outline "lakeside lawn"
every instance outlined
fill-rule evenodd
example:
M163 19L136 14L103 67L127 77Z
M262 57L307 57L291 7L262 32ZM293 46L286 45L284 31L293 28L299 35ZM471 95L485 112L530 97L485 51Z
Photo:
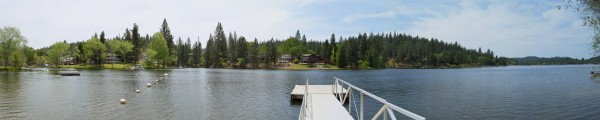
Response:
M277 68L279 69L294 70L316 70L320 69L327 70L338 70L341 69L336 66L327 64L313 64L315 65L307 64L295 64L291 63L288 67L287 65Z
M129 69L130 66L134 66L131 64L103 64L102 67L104 69ZM94 69L98 67L91 65L61 65L60 68L67 68L84 69Z

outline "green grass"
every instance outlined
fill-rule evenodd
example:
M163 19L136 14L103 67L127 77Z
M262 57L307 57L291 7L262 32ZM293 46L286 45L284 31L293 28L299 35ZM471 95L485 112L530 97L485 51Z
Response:
M130 66L134 66L130 64L104 64L103 67L105 69L129 69Z
M133 66L130 64L103 64L102 69L129 69L129 66ZM60 68L67 68L84 69L98 69L98 67L91 65L61 65Z
M336 66L330 65L329 64L325 65L324 64L318 65L302 64L292 64L288 67L281 68L283 69L298 70L306 70L319 69L323 69L336 70L341 69ZM320 66L322 67L319 67Z

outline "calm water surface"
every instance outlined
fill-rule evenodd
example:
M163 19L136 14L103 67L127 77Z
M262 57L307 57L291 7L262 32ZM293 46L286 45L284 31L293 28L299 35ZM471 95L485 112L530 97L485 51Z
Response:
M0 72L0 119L228 119L244 119L267 120L298 119L299 105L289 103L289 94L295 84L304 84L304 80L309 79L311 84L331 84L334 75L381 97L398 106L430 119L600 119L600 78L589 74L590 65L577 65L575 66L520 66L456 69L396 69L355 71L351 70L325 71L247 70L219 69L183 69L134 71L102 70L98 71L80 70L81 76L69 77L59 76L53 71ZM366 100L366 114L372 114L382 106L372 100ZM153 82L165 73L169 73L169 77L149 88L144 85ZM127 99L127 104L122 105L117 101L122 98ZM140 89L142 93L136 94L134 89ZM402 116L397 112L395 116Z

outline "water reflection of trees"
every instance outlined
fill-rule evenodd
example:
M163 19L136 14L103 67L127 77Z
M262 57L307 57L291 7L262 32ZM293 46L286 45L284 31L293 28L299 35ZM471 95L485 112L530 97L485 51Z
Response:
M600 74L592 74L590 80L591 80L599 84L600 84Z
M6 72L4 73L0 73L0 119L7 118L11 119L12 118L18 118L25 117L21 114L23 113L22 102L23 101L20 94L21 82L19 73L10 72Z

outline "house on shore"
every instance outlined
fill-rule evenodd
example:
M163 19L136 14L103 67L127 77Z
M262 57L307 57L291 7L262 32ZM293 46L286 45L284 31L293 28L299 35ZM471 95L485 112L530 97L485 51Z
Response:
M278 63L289 63L293 61L291 60L293 60L291 55L287 54L283 54L278 60Z
M106 59L107 63L111 63L112 64L117 63L121 63L118 55L110 53L106 53Z
M313 54L304 54L303 53L302 58L300 62L303 63L312 64L316 63L320 61L320 59L317 55Z
M72 57L64 57L62 62L63 62L64 65L72 65L76 64L76 59Z

